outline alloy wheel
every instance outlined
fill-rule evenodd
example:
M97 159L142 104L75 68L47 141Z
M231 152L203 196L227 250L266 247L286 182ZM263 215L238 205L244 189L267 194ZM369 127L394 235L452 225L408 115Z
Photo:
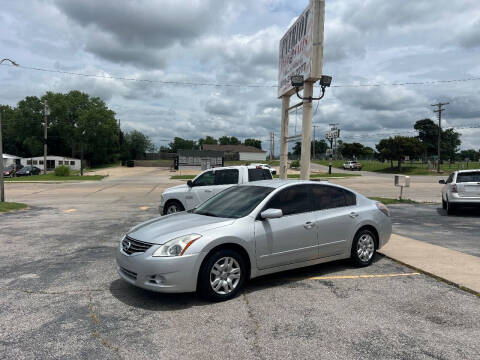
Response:
M364 234L359 238L358 242L357 249L358 258L363 262L369 262L372 257L374 253L375 249L375 245L374 240L372 236L368 234Z
M237 286L240 281L241 273L241 269L239 264L235 258L231 257L223 257L218 260L215 263L212 267L210 274L210 285L213 291L218 294L222 295L226 295L232 292Z

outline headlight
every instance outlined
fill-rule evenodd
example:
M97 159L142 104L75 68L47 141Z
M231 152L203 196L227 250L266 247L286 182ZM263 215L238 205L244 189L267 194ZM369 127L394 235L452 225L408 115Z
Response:
M170 257L179 256L183 255L189 246L195 241L202 236L198 234L190 234L188 235L182 236L171 240L164 244L153 253L152 257Z

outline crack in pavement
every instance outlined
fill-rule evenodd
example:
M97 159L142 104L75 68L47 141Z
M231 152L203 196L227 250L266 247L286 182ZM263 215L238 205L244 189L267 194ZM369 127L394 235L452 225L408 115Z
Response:
M119 352L120 351L119 347L116 346L109 342L109 340L101 336L98 329L100 325L100 320L94 310L94 306L91 294L92 293L88 292L88 302L89 316L92 321L94 327L93 336L99 340L100 340L101 344L107 348L114 351L118 356L119 358L123 358L122 357Z
M254 353L256 353L258 358L262 360L266 359L265 358L261 353L261 349L259 343L259 334L260 326L258 321L255 317L253 311L253 309L250 304L246 294L244 293L241 295L245 303L246 304L248 317L251 319L254 324L254 336L253 345Z

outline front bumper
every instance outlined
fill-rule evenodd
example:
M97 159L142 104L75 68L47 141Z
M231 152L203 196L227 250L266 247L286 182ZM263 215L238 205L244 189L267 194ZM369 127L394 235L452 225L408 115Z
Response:
M180 257L152 257L152 250L136 255L126 255L118 248L116 257L117 267L117 271L122 278L127 282L135 286L145 289L157 292L167 292L171 293L186 292L192 292L196 291L196 287L199 267L203 258L203 253L179 256Z

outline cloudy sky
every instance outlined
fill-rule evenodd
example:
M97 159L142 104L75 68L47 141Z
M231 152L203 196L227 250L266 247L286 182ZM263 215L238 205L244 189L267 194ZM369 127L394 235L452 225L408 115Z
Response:
M308 0L287 1L283 0L128 0L22 0L2 2L0 10L0 58L9 57L24 66L103 76L122 77L143 80L236 85L227 87L215 86L167 85L155 82L94 78L0 66L0 102L13 105L29 94L40 96L47 91L64 92L77 89L102 98L117 114L124 130L137 129L147 134L158 145L165 145L175 136L194 139L208 135L218 137L224 135L263 138L263 148L268 149L268 135L270 131L280 132L280 102L276 89L279 39L308 4ZM430 82L440 80L480 78L480 5L477 0L414 0L396 1L374 0L326 0L324 73L333 76L335 86L318 105L314 104L317 137L321 137L330 123L339 123L344 141L359 141L371 146L388 134L415 135L411 130L416 120L434 116L430 103L451 102L444 114L446 126L462 127L462 148L480 148L480 129L467 129L480 124L480 80L429 85L362 87L344 86L379 83ZM301 111L291 113L290 134L301 131Z

